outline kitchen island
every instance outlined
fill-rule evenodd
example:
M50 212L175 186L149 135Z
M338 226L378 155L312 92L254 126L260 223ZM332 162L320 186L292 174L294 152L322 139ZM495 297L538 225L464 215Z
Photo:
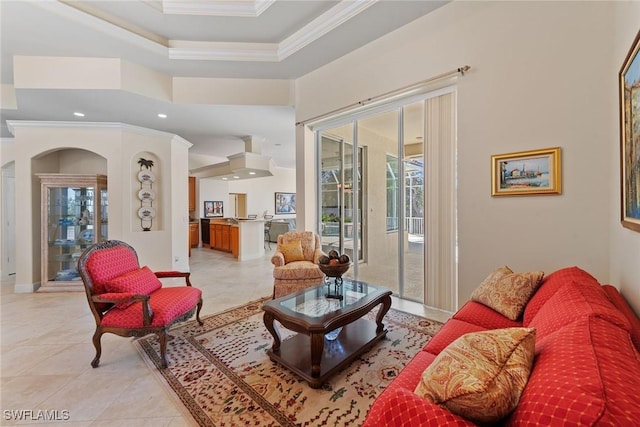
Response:
M259 258L264 255L264 220L256 219L244 219L227 219L211 220L209 224L209 232L210 248L212 249L230 252L240 261L242 261Z

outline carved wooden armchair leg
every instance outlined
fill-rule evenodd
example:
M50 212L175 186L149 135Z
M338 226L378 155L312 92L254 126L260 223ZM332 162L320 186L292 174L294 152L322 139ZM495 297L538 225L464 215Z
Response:
M93 343L96 350L96 355L93 360L92 359L91 365L93 368L97 368L100 362L101 352L101 338L102 332L99 327L95 332L93 336Z
M202 299L200 299L197 305L196 318L198 324L202 326L203 324L203 322L200 317L200 313L203 303Z
M164 328L157 334L159 341L160 346L161 364L161 368L167 368L168 364L168 358L167 360L166 350L168 338L168 328Z

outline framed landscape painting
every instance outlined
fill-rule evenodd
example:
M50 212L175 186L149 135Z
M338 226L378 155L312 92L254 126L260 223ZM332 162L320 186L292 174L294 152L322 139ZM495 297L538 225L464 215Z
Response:
M492 156L492 196L523 195L556 194L561 194L561 153L559 147L544 149L496 155Z
M621 161L621 222L624 227L640 232L640 90L640 58L638 54L640 47L640 31L636 37L619 73Z

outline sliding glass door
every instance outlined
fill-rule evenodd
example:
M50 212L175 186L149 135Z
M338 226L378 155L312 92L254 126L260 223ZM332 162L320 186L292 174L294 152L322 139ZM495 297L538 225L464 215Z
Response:
M362 230L363 224L362 212L363 200L362 181L363 155L364 149L360 147L354 150L352 123L338 128L328 129L321 134L320 165L320 216L319 232L322 242L322 248L325 253L335 250L341 254L346 254L353 260L363 260L364 256L362 238L363 234ZM357 261L349 273L352 277L358 266Z
M403 109L392 110L374 115L340 126L323 130L318 135L320 147L320 232L323 250L327 253L332 249L345 254L358 261L349 272L350 276L366 282L381 284L391 289L394 293L418 300L422 300L423 268L423 244L409 233L422 231L424 209L419 208L423 201L417 188L423 174L419 160L405 161L402 128ZM411 188L406 191L407 173L411 176ZM405 212L409 212L412 218L406 218Z
M315 130L319 161L319 232L324 252L332 250L348 254L355 262L348 275L359 280L388 287L398 296L448 310L455 300L455 260L453 255L455 248L455 97L450 91L444 95L424 98L360 114L335 125Z

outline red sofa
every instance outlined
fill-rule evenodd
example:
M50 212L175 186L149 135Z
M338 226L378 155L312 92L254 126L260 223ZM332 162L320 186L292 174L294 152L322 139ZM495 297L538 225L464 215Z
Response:
M501 424L511 426L551 426L562 425L585 426L617 426L640 425L640 321L614 286L602 285L588 273L576 267L559 270L547 276L525 308L524 313L518 321L513 321L477 302L469 301L454 315L401 372L400 374L376 400L367 415L364 427L383 426L473 426L473 423L415 394L414 390L424 370L445 347L465 333L511 327L536 327L535 359L532 372L517 407Z

